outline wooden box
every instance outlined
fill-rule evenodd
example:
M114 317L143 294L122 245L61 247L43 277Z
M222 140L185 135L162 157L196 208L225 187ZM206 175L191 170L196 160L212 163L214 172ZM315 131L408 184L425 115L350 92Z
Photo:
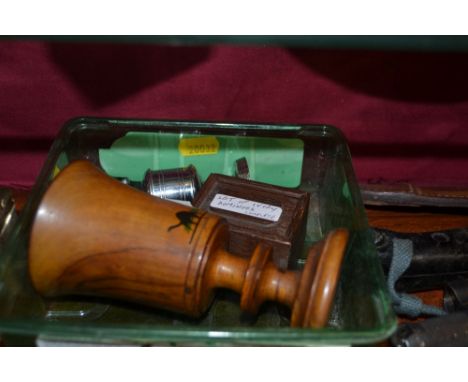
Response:
M301 252L304 241L309 198L309 194L304 191L276 186L264 183L217 174L211 174L198 193L193 202L195 207L214 213L223 217L228 221L230 234L228 246L229 251L238 255L249 257L259 241L267 242L273 249L272 257L276 265L281 269L294 268L297 258Z

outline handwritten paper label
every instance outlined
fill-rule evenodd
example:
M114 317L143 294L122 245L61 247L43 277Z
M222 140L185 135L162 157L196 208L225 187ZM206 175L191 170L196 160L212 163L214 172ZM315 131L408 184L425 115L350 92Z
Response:
M222 194L216 194L210 204L211 207L238 213L270 221L277 222L282 214L282 208L275 206L253 201Z

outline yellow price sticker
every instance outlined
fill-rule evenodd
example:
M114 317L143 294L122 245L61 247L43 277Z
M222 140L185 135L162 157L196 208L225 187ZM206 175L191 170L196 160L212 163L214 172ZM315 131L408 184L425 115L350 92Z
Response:
M218 153L219 149L219 142L216 137L212 136L203 136L205 137L188 138L184 138L180 139L178 147L179 151L182 156L212 155Z

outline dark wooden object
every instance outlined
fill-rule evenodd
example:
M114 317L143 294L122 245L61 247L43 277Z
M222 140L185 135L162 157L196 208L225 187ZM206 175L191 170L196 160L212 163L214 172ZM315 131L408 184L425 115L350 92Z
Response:
M464 227L468 227L468 213L461 210L455 209L451 211L437 209L419 208L409 208L401 209L377 207L368 207L366 210L370 226L372 227L386 229L398 232L416 233L427 232L440 231Z
M265 300L275 301L291 307L291 325L297 327L321 327L326 326L348 239L348 230L342 229L334 230L321 242L311 248L303 271L279 271L271 261L271 248L263 243L257 245L249 259L230 254L224 249L229 234L226 222L216 215L148 195L111 178L86 161L76 161L62 170L49 187L40 204L32 228L29 250L29 269L32 282L39 293L49 297L72 294L98 295L129 300L163 308L193 316L200 316L210 305L216 288L229 288L241 294L241 309L254 314Z
M193 201L194 206L218 215L226 219L229 225L230 238L228 248L232 253L246 257L250 255L258 242L262 241L272 247L272 253L274 263L283 270L294 266L303 246L304 241L309 198L309 194L304 191L275 186L263 183L217 174L211 174ZM254 202L279 207L282 211L277 221L251 216L245 213L224 209L227 207L216 207L221 203L213 203L218 200L216 195L225 195L226 205L229 209L229 197L245 200L245 207L251 207Z
M361 194L365 203L370 206L429 207L437 207L464 209L468 208L468 190L466 187L462 188L426 187L420 187L412 184L404 183L398 184L360 184Z

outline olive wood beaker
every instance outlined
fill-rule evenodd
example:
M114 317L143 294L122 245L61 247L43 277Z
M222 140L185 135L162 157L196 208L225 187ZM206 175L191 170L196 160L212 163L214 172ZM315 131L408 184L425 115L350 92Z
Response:
M271 248L259 242L249 259L229 254L225 249L229 228L224 220L207 212L151 196L124 184L108 176L89 162L80 160L73 162L60 172L50 185L39 206L33 224L29 246L29 270L33 285L40 294L47 297L66 295L95 295L122 299L159 307L196 317L202 315L209 307L216 288L229 288L241 294L241 310L255 314L264 300L271 300L291 307L291 327L322 327L326 325L332 304L349 235L347 229L336 229L311 248L304 268L300 271L279 271L271 261Z

